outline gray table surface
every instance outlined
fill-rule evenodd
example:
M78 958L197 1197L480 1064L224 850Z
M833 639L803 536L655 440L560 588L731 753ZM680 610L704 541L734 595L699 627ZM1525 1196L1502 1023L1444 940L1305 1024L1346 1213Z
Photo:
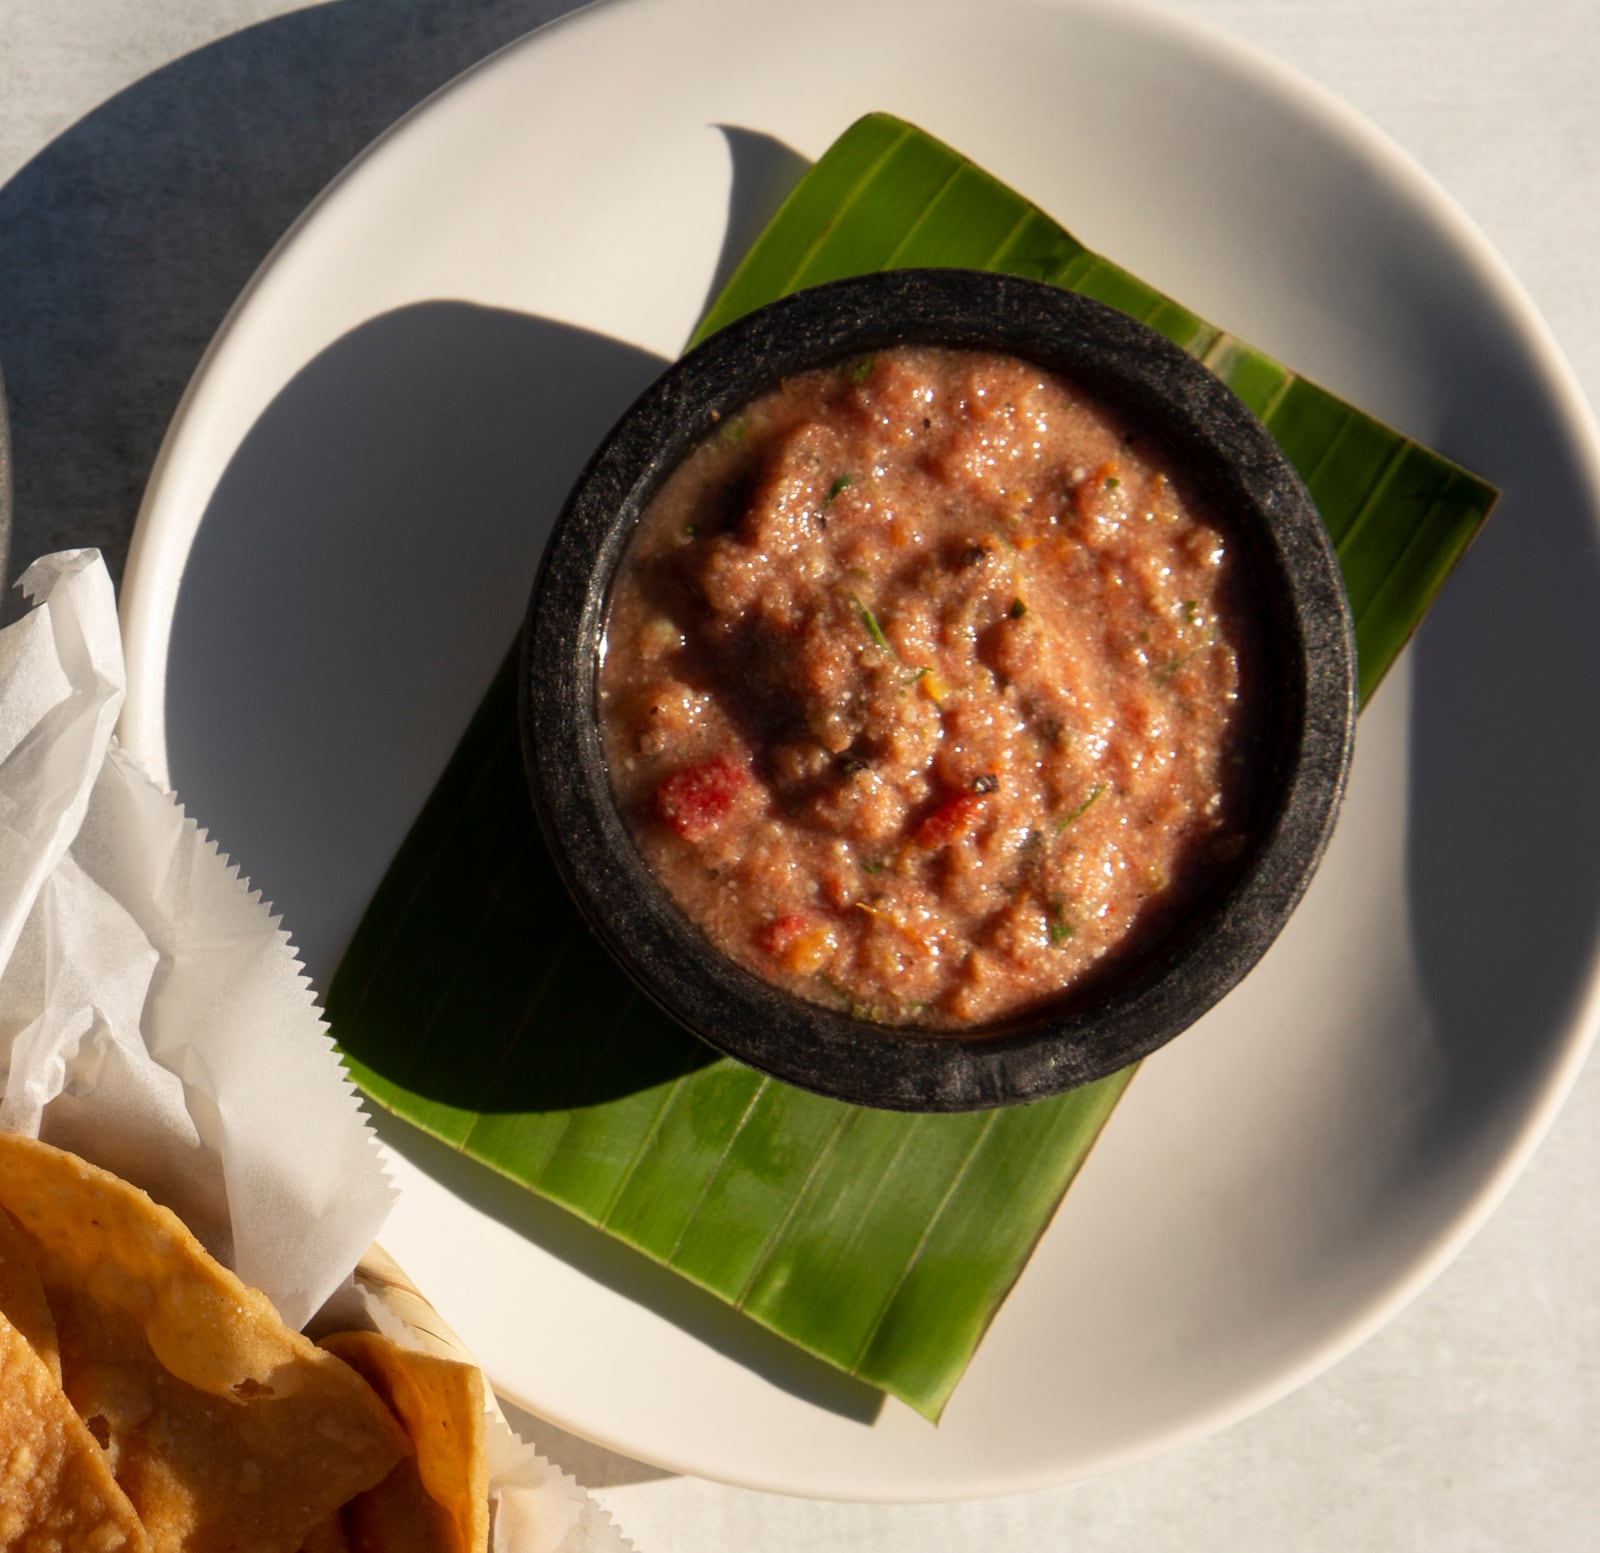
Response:
M10 399L16 509L12 565L63 546L99 545L119 574L145 480L183 386L225 310L278 235L346 161L406 108L496 46L571 7L562 0L136 0L0 0L0 355ZM937 1507L844 1505L788 1500L659 1472L522 1417L523 1430L600 1497L643 1550L939 1550L978 1547L1165 1550L1574 1549L1600 1547L1600 1479L1591 1462L1600 1424L1600 1075L1591 1064L1538 1156L1496 1216L1447 1272L1374 1341L1287 1400L1214 1438L1097 1481L1016 1498ZM1600 13L1593 0L1177 0L1172 8L1215 23L1298 67L1357 107L1410 151L1483 227L1543 310L1592 402L1600 402Z

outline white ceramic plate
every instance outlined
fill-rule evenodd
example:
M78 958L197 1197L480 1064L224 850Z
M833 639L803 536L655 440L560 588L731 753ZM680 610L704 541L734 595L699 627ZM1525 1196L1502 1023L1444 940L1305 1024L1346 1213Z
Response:
M661 360L677 353L720 272L808 159L864 110L886 108L927 126L1038 200L1088 241L1208 315L1498 481L1506 500L1412 651L1364 717L1353 789L1332 853L1301 913L1259 971L1198 1029L1146 1065L936 1430L895 1404L871 1415L742 1324L565 1219L391 1126L404 1195L384 1239L478 1352L506 1395L569 1429L644 1460L752 1486L842 1498L931 1499L1017 1491L1088 1474L1220 1426L1294 1387L1371 1333L1457 1251L1523 1163L1570 1082L1595 1024L1600 863L1599 725L1546 712L1552 692L1589 711L1600 702L1600 662L1584 634L1600 603L1595 435L1564 365L1505 268L1441 193L1377 133L1299 79L1207 32L1110 0L813 0L802 6L628 0L573 17L494 58L405 120L333 187L269 260L220 334L175 422L149 491L123 593L131 682L122 734L275 899L322 983L516 626L544 531L588 449Z

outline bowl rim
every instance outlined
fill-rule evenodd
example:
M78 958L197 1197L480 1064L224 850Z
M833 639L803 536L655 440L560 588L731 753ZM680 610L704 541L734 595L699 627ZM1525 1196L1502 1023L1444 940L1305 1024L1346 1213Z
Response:
M621 966L660 1007L715 1048L773 1077L846 1101L900 1111L964 1111L1038 1100L1112 1074L1171 1041L1225 995L1265 953L1304 892L1330 837L1349 771L1357 705L1354 625L1331 540L1302 481L1263 425L1213 373L1147 325L1079 293L995 271L919 269L874 272L796 291L735 321L673 363L634 401L592 455L556 520L539 565L524 625L518 679L519 720L530 794L547 846L580 913ZM1273 619L1268 640L1280 751L1267 813L1240 866L1179 929L1157 940L1128 973L1015 1022L963 1032L883 1025L796 998L737 965L700 934L649 871L613 801L593 707L611 581L641 512L672 469L717 423L788 374L897 345L917 343L1004 351L1044 365L1154 424L1247 536Z

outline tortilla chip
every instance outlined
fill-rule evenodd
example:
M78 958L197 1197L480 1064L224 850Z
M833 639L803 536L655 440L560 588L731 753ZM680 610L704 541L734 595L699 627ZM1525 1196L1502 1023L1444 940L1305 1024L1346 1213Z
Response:
M56 1379L16 1326L0 1315L0 1547L24 1553L147 1553L151 1546L131 1502L115 1482L101 1448L71 1406Z
M61 1375L57 1334L37 1269L25 1240L8 1214L0 1209L0 1310L34 1350L59 1385Z
M214 1261L176 1217L126 1182L34 1140L0 1136L0 1205L12 1214L34 1257L59 1332L63 1383L68 1399L104 1446L112 1472L143 1520L156 1550L227 1549L232 1553L296 1553L313 1528L346 1500L381 1481L411 1447L378 1396L353 1370L285 1326L267 1299Z
M446 1553L456 1545L453 1517L424 1488L415 1461L409 1458L401 1462L378 1486L353 1498L340 1513L349 1553Z
M482 1553L488 1542L488 1483L485 1388L481 1372L473 1366L403 1348L386 1338L371 1332L347 1332L327 1336L321 1343L365 1376L402 1422L415 1447L415 1459L400 1463L378 1487L347 1506L343 1518L352 1549L362 1553Z
M345 1536L340 1513L335 1513L313 1527L302 1546L300 1553L349 1553L349 1544Z

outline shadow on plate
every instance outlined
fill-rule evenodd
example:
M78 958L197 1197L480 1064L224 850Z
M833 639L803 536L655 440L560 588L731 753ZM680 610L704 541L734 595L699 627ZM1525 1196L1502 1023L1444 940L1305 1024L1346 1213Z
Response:
M548 526L592 446L662 364L650 354L566 325L454 302L417 305L372 320L328 348L289 383L242 442L214 493L191 549L171 629L166 711L169 768L175 789L285 916L313 974L324 986L350 932L515 635Z
M785 197L810 167L809 161L770 134L732 125L717 125L727 144L731 167L730 206L720 254L700 311L705 314L727 285L737 267L776 212Z
M1573 1024L1594 981L1600 929L1600 806L1594 802L1595 771L1600 770L1600 658L1592 633L1600 586L1595 472L1548 413L1546 391L1531 373L1525 352L1507 349L1475 363L1470 380L1493 385L1493 394L1463 395L1451 446L1495 448L1501 461L1486 472L1503 487L1503 501L1412 650L1411 775L1407 867L1414 948L1444 1080L1425 1128L1426 1148L1440 1160L1497 1159L1567 1055Z
M1548 374L1491 283L1462 265L1442 273L1434 249L1415 235L1384 244L1371 292L1408 301L1393 325L1404 337L1404 358L1429 364L1428 379L1416 387L1435 420L1422 433L1499 485L1503 499L1411 647L1410 785L1406 867L1414 953L1440 1064L1440 1085L1417 1135L1426 1164L1473 1177L1500 1158L1568 1053L1575 1020L1594 981L1600 928L1600 809L1592 795L1600 757L1600 661L1592 630L1600 589L1600 471L1596 468L1593 425L1579 404L1552 395Z

